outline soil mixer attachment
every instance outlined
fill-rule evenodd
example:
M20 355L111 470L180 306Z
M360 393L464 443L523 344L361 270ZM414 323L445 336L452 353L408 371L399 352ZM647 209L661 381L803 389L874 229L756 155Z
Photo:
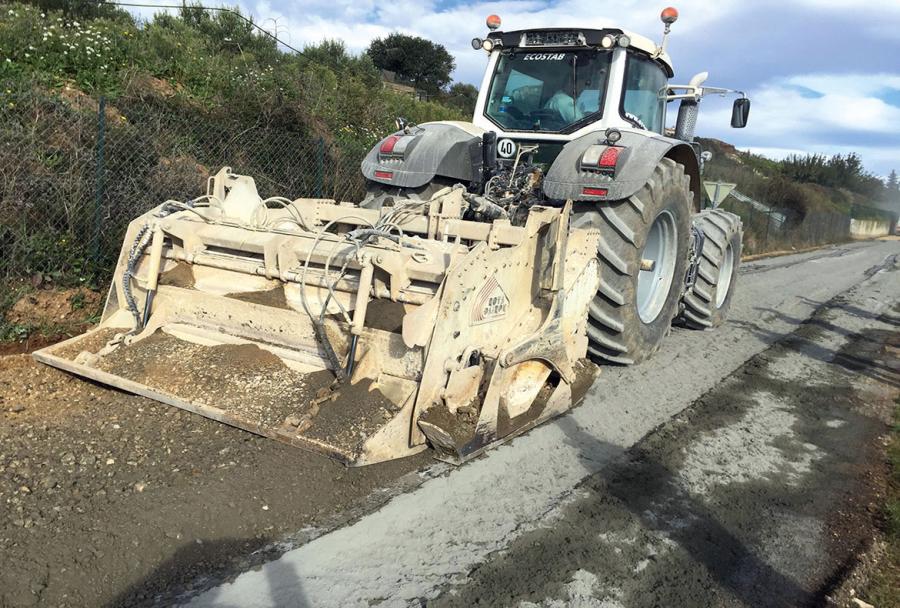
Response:
M73 373L299 447L321 452L351 466L363 465L414 454L432 445L441 459L458 463L571 407L591 384L595 368L585 362L587 308L600 283L595 230L569 228L570 207L533 207L524 226L513 226L508 219L462 220L472 201L463 187L445 188L426 200L403 200L377 210L323 199L260 199L252 179L224 169L209 180L206 195L189 202L168 201L130 223L101 322L95 330L34 353L37 360Z

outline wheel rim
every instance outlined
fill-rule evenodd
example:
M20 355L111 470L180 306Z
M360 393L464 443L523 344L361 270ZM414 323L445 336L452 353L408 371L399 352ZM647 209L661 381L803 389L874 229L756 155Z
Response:
M648 233L644 247L641 253L641 269L638 274L637 287L637 308L639 317L644 324L653 322L659 315L667 300L673 280L677 254L677 230L674 216L668 211L663 211L655 219Z
M730 242L726 248L722 264L720 269L716 291L716 307L721 308L724 303L730 289L730 285L732 278L734 263L734 254Z

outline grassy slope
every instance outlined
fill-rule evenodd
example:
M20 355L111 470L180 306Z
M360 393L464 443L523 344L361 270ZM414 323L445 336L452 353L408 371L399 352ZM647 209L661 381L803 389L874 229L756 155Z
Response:
M865 205L867 201L863 196L843 189L829 188L815 184L797 182L784 177L781 173L778 162L761 156L737 151L734 146L718 140L700 138L700 142L704 150L710 151L714 157L707 163L705 178L709 180L737 183L737 189L748 196L775 207L779 207L803 211L833 211L849 213L853 205Z
M380 73L366 56L351 56L340 42L326 42L299 54L281 52L273 41L231 14L190 11L181 17L162 15L147 23L136 23L128 13L105 7L89 17L77 17L23 3L5 3L0 10L0 141L6 142L0 151L0 251L7 263L0 263L0 340L61 331L59 327L13 321L3 314L37 282L56 287L87 285L102 289L119 249L122 230L137 208L195 189L226 157L234 167L257 176L261 191L289 183L294 193L313 193L309 184L323 181L316 164L327 167L326 184L351 184L362 153L392 128L397 115L414 122L465 118L459 110L382 89ZM107 97L106 174L107 191L101 260L92 254L88 236L94 229L95 148L97 97ZM249 127L257 127L253 138L239 139ZM317 160L317 146L325 148L325 161Z

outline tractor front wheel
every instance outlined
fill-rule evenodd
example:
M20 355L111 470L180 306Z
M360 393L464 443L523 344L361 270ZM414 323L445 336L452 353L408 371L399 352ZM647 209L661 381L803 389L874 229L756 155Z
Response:
M685 294L680 322L687 327L695 329L703 329L717 327L725 321L733 296L741 256L742 242L742 223L740 217L732 213L719 209L709 209L697 214L693 219L694 225L702 231L705 237L700 257L696 281L690 290Z

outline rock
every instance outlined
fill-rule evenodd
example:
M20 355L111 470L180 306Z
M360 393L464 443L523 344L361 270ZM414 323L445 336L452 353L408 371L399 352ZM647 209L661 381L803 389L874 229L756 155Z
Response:
M24 405L20 404L17 404L10 407L9 411L13 413L19 413L25 410L26 409Z
M84 455L80 460L80 464L86 466L90 466L95 464L97 459L94 455Z
M874 608L874 606L858 598L853 597L850 602L857 608Z
M57 487L57 482L55 478L48 476L43 478L42 478L40 482L40 486L44 489L51 489Z
M138 482L134 484L133 488L135 492L142 493L146 488L147 484L144 482Z

